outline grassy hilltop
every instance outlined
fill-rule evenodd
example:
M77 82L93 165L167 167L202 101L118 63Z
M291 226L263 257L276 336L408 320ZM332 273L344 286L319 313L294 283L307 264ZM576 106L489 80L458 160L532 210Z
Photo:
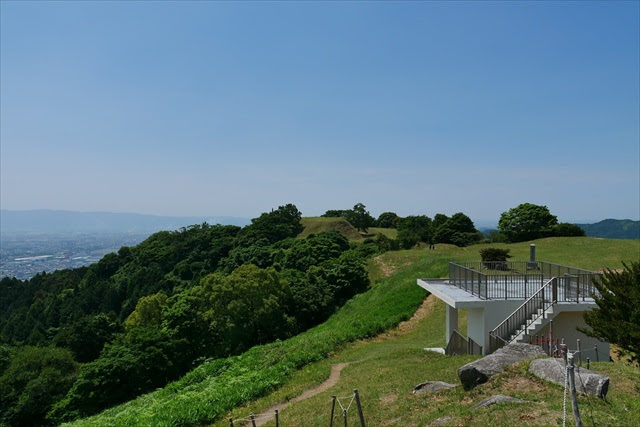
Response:
M374 237L379 234L383 234L390 238L395 238L397 235L397 230L393 229L372 227L367 230L367 233L361 233L345 219L332 217L303 217L301 223L304 228L302 232L296 237L304 238L310 235L325 231L337 231L344 235L350 242L361 242L368 237Z
M464 248L437 244L436 250L418 249L385 253L370 262L371 289L353 298L326 322L288 340L255 347L240 356L206 362L179 380L161 389L87 419L79 420L76 425L227 425L226 417L242 418L251 412L260 413L275 403L287 401L328 378L331 365L342 362L349 363L336 386L313 397L286 408L281 412L281 425L326 425L329 414L331 395L348 396L354 387L360 389L365 415L370 425L425 425L442 416L453 416L458 424L492 423L506 425L514 422L534 424L555 424L562 418L562 389L532 378L525 373L525 367L518 366L471 392L454 390L430 397L411 395L412 387L425 380L440 380L456 383L456 369L475 356L450 357L424 352L423 347L442 346L444 342L444 306L432 298L423 303L426 293L416 285L416 277L444 277L449 259L479 259L478 250L489 245L476 245ZM623 260L635 260L640 252L640 241L581 238L549 238L536 241L539 259L591 269L618 268ZM594 367L612 377L612 387L606 403L580 397L585 425L596 424L619 425L637 425L640 421L640 370L623 365L601 362ZM528 405L497 405L472 413L469 408L474 401L498 392L534 401ZM510 248L515 259L527 259L529 242L498 246ZM390 332L382 333L415 314L414 318ZM349 425L358 425L355 413L350 412Z

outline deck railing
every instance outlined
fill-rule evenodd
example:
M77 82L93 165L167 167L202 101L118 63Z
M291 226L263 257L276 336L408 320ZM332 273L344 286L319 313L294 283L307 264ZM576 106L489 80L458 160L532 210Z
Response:
M449 262L449 283L462 289L482 299L526 299L538 291L551 277L560 277L564 279L560 282L559 301L576 302L590 298L596 291L592 281L600 274L591 271L542 261L532 262L521 261L489 262L465 262Z

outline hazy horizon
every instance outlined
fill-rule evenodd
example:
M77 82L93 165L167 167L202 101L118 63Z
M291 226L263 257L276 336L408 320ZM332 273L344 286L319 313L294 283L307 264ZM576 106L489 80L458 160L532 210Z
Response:
M213 214L209 215L197 215L171 216L133 212L86 211L74 211L58 209L40 209L22 210L0 209L1 213L32 213L36 212L57 213L80 214L100 214L130 216L153 217L160 219L177 220L187 220L196 221L188 224L176 225L177 227L189 225L197 223L202 220L218 220L224 224L230 224L242 226L249 223L251 219L257 217L259 214L251 216L222 216ZM609 218L587 219L565 219L559 218L559 222L566 222L582 224L589 224L598 222L609 219L638 221L638 219L630 218ZM499 217L494 219L471 218L476 226L486 229L497 227ZM306 215L303 211L303 217L321 216L319 215ZM426 213L415 212L410 215L422 215ZM374 218L383 212L373 212ZM0 224L0 232L4 228L4 224ZM433 217L434 213L429 213L428 216Z
M373 215L392 210L402 215L464 212L480 224L497 223L500 213L524 202L546 205L560 221L588 223L610 218L640 220L640 2L357 2L279 3L171 2L0 2L0 208L11 210L49 209L75 211L126 212L164 216L222 216L251 218L285 203L295 203L306 217L364 202Z

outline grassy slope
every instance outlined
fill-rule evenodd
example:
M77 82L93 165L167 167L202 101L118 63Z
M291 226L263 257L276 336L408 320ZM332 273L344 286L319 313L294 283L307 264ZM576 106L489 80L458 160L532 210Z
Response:
M396 229L373 228L369 229L366 235L360 233L348 222L344 218L306 217L300 220L304 228L297 238L304 238L311 234L316 234L320 232L334 230L340 232L350 241L357 242L361 242L367 237L373 237L377 234L383 234L391 238L395 238L397 234Z
M409 333L384 340L375 339L353 344L330 359L309 365L298 372L290 382L275 393L233 411L233 417L240 418L252 412L259 414L272 404L284 401L325 379L332 364L349 362L336 386L308 400L302 401L283 409L280 414L281 426L326 426L329 416L331 395L349 396L354 388L359 389L366 419L369 425L428 425L437 418L451 416L455 418L454 425L497 425L530 424L534 425L561 424L563 391L561 387L537 379L526 372L526 365L517 366L470 392L465 392L460 388L433 395L416 396L411 393L412 388L421 382L438 380L458 384L457 368L476 357L470 356L447 356L426 352L422 348L444 345L444 303L438 302L434 311ZM599 425L640 426L640 370L625 365L601 362L592 364L592 369L602 372L611 377L612 385L606 402L583 396L579 398L584 425ZM497 394L504 394L535 402L527 405L496 405L480 411L472 411L470 407L482 399ZM349 426L359 426L356 413L349 411ZM229 424L219 420L215 425L221 427ZM570 405L567 418L571 418Z
M167 387L78 423L94 425L141 425L200 424L210 420L221 420L228 411L242 403L266 396L248 406L232 411L235 418L247 415L250 410L257 413L275 402L283 401L320 382L327 377L331 364L341 361L353 362L344 371L340 383L333 389L283 411L282 420L288 425L326 425L329 394L348 395L352 388L358 387L361 391L366 415L377 425L387 422L422 424L441 415L444 409L452 414L482 420L482 414L470 413L467 406L469 402L491 390L490 385L466 395L459 391L448 392L437 398L418 398L410 394L411 387L424 380L442 380L455 382L455 372L470 356L450 358L424 352L421 347L442 345L444 341L443 321L444 310L441 304L410 333L390 339L344 344L362 338L370 337L409 317L425 295L415 284L416 277L438 277L446 274L446 262L450 259L478 259L477 251L485 245L463 248L440 245L433 251L420 249L387 253L371 264L371 277L377 282L371 290L354 298L325 323L287 341L256 347L242 356L206 363ZM586 268L618 267L621 259L632 259L640 250L640 242L581 238L556 238L537 241L539 258ZM623 365L605 365L614 380L610 407L594 401L598 414L611 422L620 420L618 412L640 410L640 406L617 392L616 383L633 390L629 383L638 370L627 370ZM531 394L530 398L545 405L542 411L553 417L558 416L557 403L562 404L561 391L544 383L545 394ZM509 246L516 257L523 260L528 253L528 242ZM396 268L400 271L387 278L383 278ZM525 422L530 415L518 412ZM504 405L488 411L504 411ZM637 401L639 396L637 390L632 397Z
M326 426L329 415L331 395L349 396L354 388L359 389L366 418L371 425L428 425L435 419L446 416L453 416L457 425L470 425L557 424L562 422L562 388L537 379L526 373L526 364L519 365L494 378L487 384L468 392L458 389L434 395L414 396L410 390L418 383L429 380L439 380L458 384L457 368L475 357L471 356L449 357L423 351L424 347L444 346L444 304L436 299L435 308L429 315L420 320L415 328L406 334L354 343L330 358L310 365L298 371L290 382L276 392L233 411L232 416L239 418L251 413L260 413L275 403L285 401L327 378L331 365L344 362L351 364L342 371L341 379L335 387L310 399L285 408L280 414L282 425ZM602 362L593 364L592 368L612 377L612 385L606 402L583 396L579 397L584 425L640 425L640 370L625 365ZM619 268L621 259L633 259L640 251L640 241L619 241L578 238L556 238L536 241L538 252L544 254L544 259L597 270L605 265L611 268ZM432 259L475 259L480 248L487 245L479 245L466 249L439 245L435 251L416 250L385 253L371 264L372 275L382 281L383 270L399 269L398 277L415 277L416 271L432 277ZM472 404L493 394L506 394L535 402L529 405L498 405L479 411L471 411ZM513 245L501 245L509 248L521 260L528 256L528 243ZM356 413L349 412L349 425L359 426ZM573 425L569 406L568 424ZM215 426L225 426L224 421L218 421Z

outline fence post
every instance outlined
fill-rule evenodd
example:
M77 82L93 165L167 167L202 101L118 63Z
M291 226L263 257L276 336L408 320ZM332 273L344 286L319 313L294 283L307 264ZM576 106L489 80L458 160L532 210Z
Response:
M276 427L279 427L279 410L277 409L275 409L275 417Z
M365 423L362 409L360 400L359 395L358 389L354 389L355 399L359 416L361 427L365 427Z
M233 420L232 418L229 418L229 425L230 427L234 427Z
M335 408L336 399L336 395L333 395L332 398L331 414L330 421L330 427L333 427L334 414Z
M550 321L549 324L548 343L548 347L549 355L552 356L553 335L553 331L552 329L553 325L553 321Z
M576 427L582 427L582 424L578 406L576 389L575 382L575 377L574 366L573 355L569 355L568 360L568 371L569 379L570 391L573 413L575 421Z
M561 349L562 355L564 362L566 368L568 361L568 357L567 352L568 354L567 345L565 344L561 344Z
M255 418L254 414L252 413L251 412L250 416L252 427L256 427Z
M504 281L505 295L505 300L509 299L507 297L507 278L506 274L502 277L504 277Z
M578 363L581 368L582 365L581 348L581 342L579 338L577 340L577 347L579 363Z
M598 347L599 346L595 345L595 351L596 357L596 361L599 362L599 356Z
M345 409L343 409L344 426L344 427L348 427L347 424L347 410Z
M587 369L589 369L590 365L590 358L588 357L586 358L587 364Z

